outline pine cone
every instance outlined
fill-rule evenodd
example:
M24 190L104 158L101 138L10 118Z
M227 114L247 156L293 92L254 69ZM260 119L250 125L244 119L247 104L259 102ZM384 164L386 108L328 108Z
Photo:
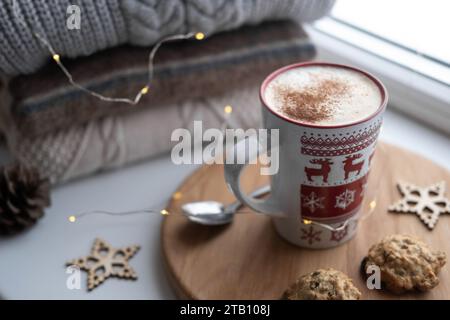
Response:
M36 223L37 220L43 216L44 212L44 208L50 205L50 184L48 179L42 179L38 171L34 169L28 168L21 164L15 164L0 168L0 234L4 235L16 233L25 229Z

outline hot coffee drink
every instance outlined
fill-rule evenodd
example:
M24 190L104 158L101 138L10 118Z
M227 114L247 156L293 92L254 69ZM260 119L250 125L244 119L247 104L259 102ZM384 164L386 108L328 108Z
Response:
M269 107L278 113L292 120L304 123L325 126L341 125L355 122L366 118L375 113L382 103L382 94L378 86L366 75L355 70L328 66L321 66L311 65L288 70L275 77L268 85L264 93L264 97Z
M244 168L242 164L225 164L225 176L227 184L239 201L254 210L272 216L275 228L282 237L293 244L309 248L329 248L342 244L350 239L356 234L358 222L369 210L363 210L364 198L371 197L371 189L368 183L369 171L375 151L384 113L387 103L387 91L381 82L365 71L349 66L319 62L308 62L289 65L274 71L263 82L260 89L263 125L271 134L271 142L268 152L274 152L278 161L277 170L271 175L270 184L271 191L270 196L264 199L254 199L246 194L241 187L240 177ZM242 149L246 148L250 142L248 137L238 143Z

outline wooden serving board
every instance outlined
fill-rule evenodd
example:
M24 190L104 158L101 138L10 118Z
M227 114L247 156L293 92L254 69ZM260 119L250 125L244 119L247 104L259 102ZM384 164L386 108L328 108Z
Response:
M248 208L241 209L242 214L237 214L232 225L217 227L207 227L190 223L184 216L177 214L169 215L164 220L161 233L162 249L168 275L179 297L190 299L279 299L284 291L298 276L320 268L333 267L349 275L362 293L362 299L450 299L450 266L446 264L440 274L440 284L429 293L416 293L399 296L393 295L380 290L368 290L360 273L360 263L370 246L384 236L397 233L409 234L421 238L435 249L443 251L450 257L450 215L442 215L433 231L428 230L415 214L388 213L387 206L401 198L396 186L397 181L401 180L423 186L444 180L450 187L450 173L445 169L418 155L394 146L382 144L383 152L376 152L369 184L369 191L377 186L377 206L373 214L360 223L357 235L350 241L338 247L324 250L308 250L297 247L286 242L277 235L269 218L263 215L250 213ZM202 167L187 179L180 187L177 194L169 205L168 210L173 213L181 213L180 206L187 202L205 200L214 200L226 203L234 202L234 197L226 187L222 165L211 165ZM247 190L252 190L267 183L268 179L259 175L258 165L251 165L244 173L242 183ZM448 188L445 195L450 196Z

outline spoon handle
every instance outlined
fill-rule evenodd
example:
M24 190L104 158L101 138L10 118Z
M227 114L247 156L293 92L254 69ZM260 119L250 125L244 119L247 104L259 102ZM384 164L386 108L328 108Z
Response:
M257 189L250 194L251 197L256 198L257 198L264 195L269 193L270 191L270 185L267 185ZM234 214L242 205L242 203L238 200L228 205L224 208L224 212Z

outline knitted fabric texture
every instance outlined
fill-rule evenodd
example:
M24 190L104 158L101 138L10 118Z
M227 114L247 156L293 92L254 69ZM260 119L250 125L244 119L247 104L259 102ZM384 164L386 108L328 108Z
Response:
M220 128L225 120L223 110L223 105L230 104L234 105L232 117L229 122L231 127L247 129L259 127L261 120L259 100L257 93L258 85L247 87L236 90L226 95L194 99L170 105L162 105L152 108L147 108L121 115L116 115L93 121L36 138L22 138L19 143L10 149L13 156L21 161L37 168L42 175L50 179L52 184L56 184L104 170L121 167L125 165L170 151L175 144L171 142L171 133L178 128L185 128L193 132L194 121L201 121L205 130L209 128Z
M98 51L126 43L147 46L153 44L162 37L173 34L200 31L209 35L220 31L233 29L245 24L256 24L263 21L289 18L301 22L309 22L326 14L334 4L334 0L286 0L280 1L254 0L83 0L16 0L18 13L34 31L40 34L64 57L86 56ZM49 60L49 52L15 16L13 10L13 0L1 0L0 5L0 72L10 75L27 74L34 72ZM68 16L67 9L71 5L78 5L81 10L81 22L80 29L69 30L66 25Z
M0 106L4 109L10 109L12 124L17 128L21 136L33 137L120 112L171 103L208 95L216 95L224 93L242 85L249 78L260 79L284 63L292 62L296 58L304 61L314 56L315 48L301 28L293 22L279 21L281 22L266 22L259 26L243 27L238 30L219 33L201 42L185 41L169 44L161 48L155 63L154 76L151 86L151 94L144 96L138 106L132 106L122 103L112 103L101 101L74 88L68 83L56 65L52 64L31 75L17 77L10 82L10 90L14 99L11 108L6 105ZM105 95L117 97L127 97L140 90L147 79L147 60L148 50L143 48L124 46L103 51L88 58L80 58L67 64L73 75L81 84ZM223 79L232 79L232 81L223 81Z
M171 100L161 98L158 103L145 102L138 108L131 108L121 112L111 112L102 118L76 123L76 114L66 119L74 121L71 126L67 121L65 128L38 135L18 134L16 137L7 132L9 147L13 156L23 162L38 168L41 174L55 184L106 169L118 167L169 151L173 145L171 141L171 133L178 128L187 128L192 130L194 121L203 121L204 128L220 128L224 122L224 106L230 105L234 108L229 120L232 127L247 129L259 127L261 114L258 88L265 77L272 71L280 67L291 63L313 59L315 51L301 29L297 27L298 37L292 38L283 22L269 27L267 23L253 29L254 34L274 28L282 34L278 37L269 37L263 46L256 46L249 59L248 50L225 49L223 55L231 59L233 63L225 68L209 69L212 57L205 59L189 72L185 70L183 63L173 61L171 71L183 80L177 84L183 86L184 98ZM216 43L217 46L224 46L230 43L230 37L223 35L212 36L223 45ZM95 105L96 101L86 105L93 110L99 110ZM176 96L181 93L167 91L165 96ZM246 37L245 32L240 36L238 32L236 37ZM208 81L194 81L203 77ZM190 56L186 56L183 61L190 61ZM219 65L218 61L213 60L213 65ZM196 88L196 82L200 82L200 88ZM192 86L185 86L190 82L194 82ZM55 117L50 124L59 120ZM190 90L193 96L187 95ZM241 49L248 45L241 45ZM95 71L90 75L95 76ZM217 90L218 85L222 90Z

